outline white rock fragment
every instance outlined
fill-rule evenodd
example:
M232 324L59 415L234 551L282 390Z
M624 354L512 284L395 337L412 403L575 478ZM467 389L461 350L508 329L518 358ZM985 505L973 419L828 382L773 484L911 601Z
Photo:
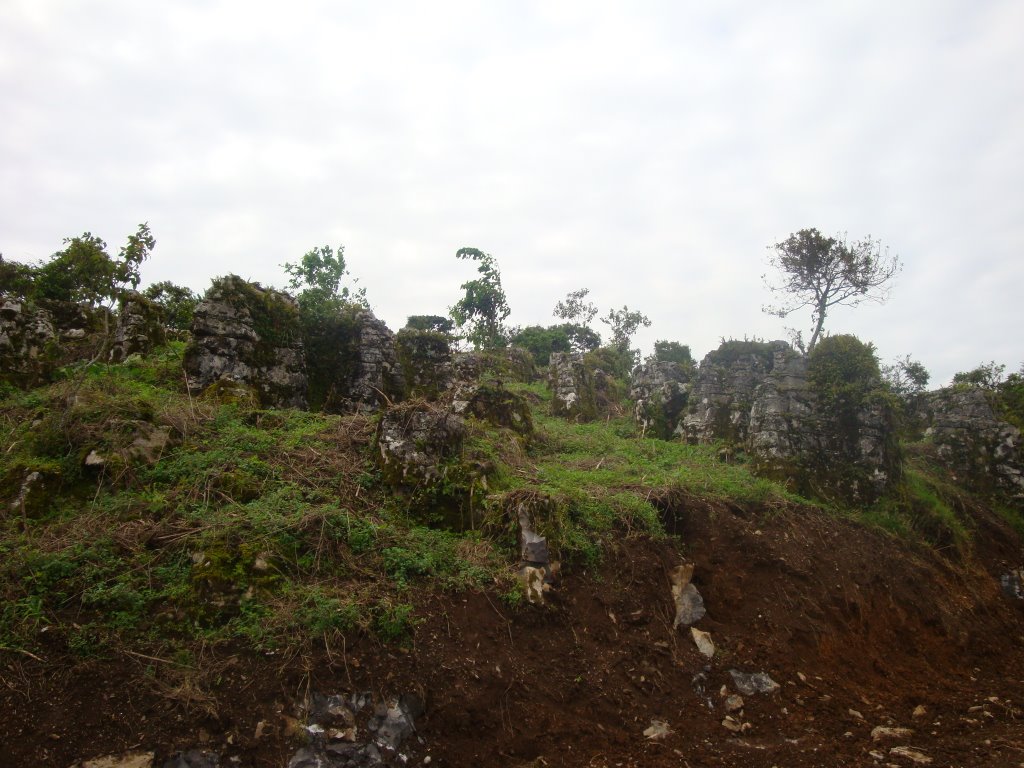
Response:
M655 720L651 721L650 726L643 731L643 735L647 738L653 740L663 739L672 733L671 729L665 721Z
M704 656L710 659L715 655L716 649L709 633L700 630L692 626L690 629L692 637L699 652Z
M890 755L903 757L917 764L926 765L933 763L933 758L932 758L919 751L907 746L897 746L890 749Z
M900 727L877 726L871 730L871 736L874 741L890 738L894 739L899 738L906 738L914 734L912 729Z

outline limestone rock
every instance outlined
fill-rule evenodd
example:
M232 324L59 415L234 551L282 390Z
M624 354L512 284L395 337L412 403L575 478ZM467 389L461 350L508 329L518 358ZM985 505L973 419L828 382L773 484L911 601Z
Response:
M651 721L651 724L643 731L643 735L650 740L657 740L665 738L673 733L672 729L668 725L665 721L655 719Z
M549 363L549 385L553 394L551 408L553 415L561 416L574 421L587 421L593 419L596 414L594 384L580 354L556 352L551 355Z
M195 310L192 329L193 341L186 350L184 364L190 388L198 393L220 380L252 387L263 407L306 407L308 386L296 304L289 296L230 275L215 281Z
M163 763L162 768L219 768L220 764L220 756L216 753L205 750L193 749L178 753Z
M445 473L444 461L460 453L466 432L464 419L446 408L422 403L408 403L385 412L379 424L376 440L381 462L387 476L395 483L403 485L414 485L441 480Z
M714 657L716 649L709 633L700 630L695 627L691 627L691 635L698 650L702 655L710 659Z
M672 582L671 590L676 609L676 615L674 621L673 628L684 626L688 627L697 622L706 615L706 610L701 596L695 585L690 581L693 570L692 564L677 567L670 575Z
M880 741L884 739L900 739L907 738L913 735L914 731L912 729L901 727L877 726L871 730L871 737L873 741Z
M358 327L357 362L352 380L347 389L347 399L351 404L351 411L375 413L384 403L400 401L404 396L406 384L396 351L394 334L370 310L366 309L357 313L356 322Z
M395 335L395 348L409 394L431 400L435 399L448 388L454 373L452 365L453 357L449 337L441 332L405 327Z
M1024 456L1020 430L996 416L987 392L980 387L968 388L951 387L928 394L926 407L928 426L925 435L935 446L938 459L948 467L958 481L975 490L986 491L1001 490L1016 494L1024 494Z
M56 361L57 334L52 315L44 309L31 307L16 297L0 294L0 381L24 388L32 387L46 380L54 368Z
M768 694L776 693L781 687L769 675L763 672L753 673L746 673L732 668L729 673L737 690L744 696L751 696L757 693Z
M145 354L153 348L165 344L166 338L162 308L154 302L135 292L130 292L121 300L117 323L109 356L111 362L121 362L133 354Z
M154 752L138 751L133 751L117 755L106 756L83 761L78 764L79 768L151 768L155 757Z
M669 439L682 433L680 420L687 405L690 389L690 375L680 364L673 362L661 362L651 359L633 369L630 396L634 402L634 417L646 436Z
M905 758L916 764L923 765L927 765L933 762L932 758L917 750L907 746L897 746L890 749L890 754Z

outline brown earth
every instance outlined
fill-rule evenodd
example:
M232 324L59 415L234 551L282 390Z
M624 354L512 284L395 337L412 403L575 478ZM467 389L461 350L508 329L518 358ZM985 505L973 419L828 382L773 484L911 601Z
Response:
M194 670L127 652L116 660L76 660L55 637L37 657L0 651L0 766L70 766L83 759L139 748L156 752L158 763L178 750L201 747L220 753L222 765L283 767L301 744L298 703L310 693L416 693L427 703L415 738L404 750L411 765L458 766L835 766L914 765L889 749L908 745L941 766L1023 766L1024 762L1024 603L1002 596L997 576L1022 562L1019 539L996 519L978 513L973 554L913 547L812 509L745 509L665 495L660 500L667 526L682 542L625 539L596 572L567 567L546 605L511 609L492 594L423 595L426 605L409 647L382 646L364 637L288 658L217 648L201 653ZM668 572L685 558L696 562L694 578L709 613L697 626L710 633L719 651L710 663L697 652L688 630L674 630ZM741 735L726 730L723 692L736 693L728 669L767 673L782 686L776 693L747 696L738 722L751 724ZM912 728L910 736L873 742L870 731L880 725ZM653 720L663 721L672 732L656 740L643 735Z

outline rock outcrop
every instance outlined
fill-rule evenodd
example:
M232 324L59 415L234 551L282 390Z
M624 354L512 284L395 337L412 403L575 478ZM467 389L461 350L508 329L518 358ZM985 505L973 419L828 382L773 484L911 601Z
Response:
M261 406L305 408L307 401L307 384L302 343L298 329L297 306L292 298L278 291L263 288L233 275L217 279L196 308L192 325L193 340L185 352L185 368L190 388L198 392L220 381L252 387Z
M935 445L937 458L951 471L957 481L974 490L987 491L1001 490L1024 495L1024 456L1021 451L1021 432L1017 427L998 418L989 399L990 395L982 387L962 388L951 387L931 393L927 396L928 427L924 436Z
M110 361L119 363L134 354L145 354L155 347L166 343L166 337L162 307L154 302L135 292L131 292L121 300L117 323L110 352Z
M867 503L879 497L900 474L893 410L884 397L867 397L853 408L839 408L822 398L809 383L807 360L784 342L727 342L721 349L705 357L690 396L690 412L682 420L682 431L693 443L724 439L750 454L757 473L787 481L798 491L820 496L836 496L850 502Z
M596 415L596 408L594 400L594 383L581 355L567 352L555 352L550 356L548 372L549 385L553 393L551 405L552 414L576 421L591 421Z
M449 387L452 376L452 363L453 357L449 337L441 332L407 327L400 330L395 337L395 346L409 395L434 400Z
M682 434L681 419L688 402L690 387L690 373L677 362L661 362L651 359L633 369L630 395L634 403L634 416L644 435L668 439Z
M45 380L53 368L56 358L57 331L51 314L43 309L29 307L24 301L12 296L0 294L0 381L20 387L31 387Z
M356 322L358 329L354 375L348 387L347 397L352 410L360 412L375 412L384 404L404 399L406 384L396 351L394 333L367 308L356 315Z

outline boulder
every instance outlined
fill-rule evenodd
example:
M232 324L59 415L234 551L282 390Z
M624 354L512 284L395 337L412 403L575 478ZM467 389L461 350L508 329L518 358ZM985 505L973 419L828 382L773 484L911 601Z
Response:
M30 306L16 297L0 294L0 382L24 388L29 388L45 381L55 367L57 356L57 332L52 315L47 310Z
M560 416L573 421L589 421L596 417L595 391L593 379L581 355L567 352L555 352L550 356L548 372L548 382L553 394L551 408L553 415Z
M928 394L926 407L928 426L924 435L935 447L936 455L960 483L974 490L988 492L999 490L1017 495L1024 494L1024 460L1020 429L997 417L990 400L991 394L979 387L950 387Z
M630 396L634 402L634 417L646 436L668 439L682 434L681 418L687 405L690 389L690 373L677 362L662 362L650 359L633 369Z
M441 332L405 327L395 335L395 347L408 391L411 396L434 400L448 388L453 374L452 363L453 358L449 337Z
M193 341L186 350L184 362L189 388L200 391L221 380L253 387L261 406L306 408L307 399L307 378L296 303L288 295L230 275L215 281L195 310L192 329Z
M163 309L156 303L135 292L131 292L121 299L119 313L109 357L111 362L121 362L133 354L145 354L152 349L165 343L166 339L163 314Z

